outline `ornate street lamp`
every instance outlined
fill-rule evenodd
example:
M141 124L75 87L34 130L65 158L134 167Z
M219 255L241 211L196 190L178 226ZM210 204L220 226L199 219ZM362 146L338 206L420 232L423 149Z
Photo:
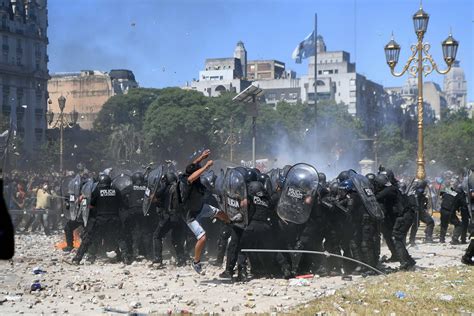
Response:
M459 44L450 34L446 40L442 42L442 47L444 59L448 67L446 70L440 70L429 52L431 47L429 43L423 42L424 35L426 32L429 20L429 16L421 7L413 16L414 29L418 39L417 44L411 45L411 55L400 73L396 73L394 69L398 61L400 50L400 46L395 41L392 33L392 39L384 48L387 63L393 76L400 77L408 71L413 77L417 77L418 81L418 101L417 105L418 113L418 137L417 164L416 179L425 179L426 175L425 171L424 156L423 121L423 76L426 76L434 70L441 74L445 74L449 72L455 60L457 51Z
M53 128L59 127L60 131L60 172L63 173L63 148L64 150L63 142L63 138L64 128L72 128L77 123L79 114L77 111L73 110L69 115L69 120L65 115L64 111L66 104L67 99L61 95L58 99L58 103L60 112L58 117L56 121L52 127ZM49 125L52 125L55 114L51 110L46 113L46 117ZM52 104L52 100L48 100L48 104Z

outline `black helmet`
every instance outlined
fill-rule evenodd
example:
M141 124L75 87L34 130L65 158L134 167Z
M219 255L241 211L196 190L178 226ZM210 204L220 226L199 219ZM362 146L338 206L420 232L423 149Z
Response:
M110 187L112 181L109 175L105 174L101 174L99 177L98 186L103 187Z
M319 174L318 172L318 179L321 186L325 186L326 184L326 177L325 173L320 172Z
M398 182L395 177L394 172L390 169L383 168L383 170L381 170L380 169L379 174L384 175L386 175L391 184L396 185L398 184Z
M207 190L213 191L215 187L215 182L217 177L212 170L210 172L203 174L200 178L201 184L205 186Z
M248 194L252 196L264 197L268 196L268 193L263 184L259 181L251 181L248 185Z
M366 173L366 178L371 182L375 181L375 179L376 175L373 173L368 173L367 175Z
M380 174L375 177L375 183L376 183L378 187L382 188L383 187L390 186L391 184L388 178L385 174Z
M145 181L144 174L141 172L136 172L132 175L131 179L133 184L136 185L142 185Z
M163 181L168 185L174 183L178 181L178 179L175 173L171 172L167 172L163 177Z
M415 188L418 192L423 193L425 190L428 184L429 183L425 180L415 180Z
M265 185L268 180L269 182L270 178L268 174L266 174L262 173L258 175L257 178L258 181Z
M272 192L273 191L273 187L271 181L271 180L268 174L266 174L262 173L258 175L258 181L263 184L264 187L268 193Z
M329 190L332 195L337 195L337 194L339 190L339 183L335 181L333 182L331 182L329 186Z
M258 175L257 170L256 172L254 168L252 169L247 170L245 174L244 173L245 180L248 184L249 183L253 181L258 181Z
M349 171L345 170L347 171L342 171L337 177L337 178L339 182L342 182L349 179L350 177Z
M255 171L257 175L261 174L261 171L257 168L251 168L250 170L254 171L254 173Z

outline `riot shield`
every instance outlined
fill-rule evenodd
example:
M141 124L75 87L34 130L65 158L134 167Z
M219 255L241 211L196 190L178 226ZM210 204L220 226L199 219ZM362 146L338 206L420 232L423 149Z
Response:
M285 221L297 224L303 224L309 219L313 204L314 204L319 183L318 172L313 166L304 163L300 163L291 167L288 171L282 193L277 208L277 213L280 218Z
M130 170L121 168L112 168L109 175L112 180L123 175L131 176L132 174L132 172Z
M211 193L215 193L215 183L216 177L213 170L208 170L201 175L200 180L202 185L206 187L206 189L210 191Z
M69 219L75 221L73 220L77 220L80 214L79 213L80 209L79 208L79 201L81 185L81 178L79 174L78 174L71 180L70 180L68 188L69 198Z
M116 176L112 181L111 186L116 189L120 191L123 196L127 191L131 189L132 184L132 180L130 175L122 173L122 174Z
M466 197L466 201L469 211L469 213L471 217L471 221L474 221L474 171L471 169L469 169L463 181L463 188L465 192Z
M275 168L273 169L272 169L267 173L270 179L271 185L273 190L275 190L277 189L280 177L281 170L279 168Z
M159 188L161 184L161 180L163 173L163 166L159 166L151 171L150 172L147 177L147 189L146 189L144 198L143 203L143 210L144 216L148 214L155 195Z
M248 224L248 203L243 206L242 202L247 199L247 188L244 177L243 173L237 168L229 168L226 172L223 185L223 191L225 207L225 211L231 220L232 219L234 221L234 225L240 228L245 228Z
M61 211L68 220L69 218L69 212L66 212L66 200L69 201L69 185L70 181L74 178L71 176L67 176L62 179L60 187L61 205Z
M84 226L87 226L90 209L90 204L92 191L95 189L96 183L94 183L93 179L89 178L83 185L81 189L82 201L81 199L79 215L81 213Z
M369 180L365 176L355 173L351 173L351 179L366 209L370 216L371 216L378 220L383 220L384 214L382 209L377 201Z

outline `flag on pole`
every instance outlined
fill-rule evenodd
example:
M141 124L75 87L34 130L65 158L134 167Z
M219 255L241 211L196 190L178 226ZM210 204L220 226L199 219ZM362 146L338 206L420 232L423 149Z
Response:
M292 54L292 59L295 59L296 63L301 63L301 60L307 58L311 56L314 56L315 51L314 34L314 30L295 48L295 49Z

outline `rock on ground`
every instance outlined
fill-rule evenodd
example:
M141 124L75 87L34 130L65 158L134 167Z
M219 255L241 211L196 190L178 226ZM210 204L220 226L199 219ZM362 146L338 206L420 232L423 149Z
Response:
M361 276L355 276L350 280L345 281L338 277L313 278L300 282L294 280L272 279L257 279L244 283L232 284L217 277L222 269L205 265L205 275L197 275L190 266L179 268L169 265L164 269L157 269L148 261L144 260L128 266L108 263L98 260L93 264L75 266L70 264L72 256L54 248L54 244L60 240L62 236L45 236L41 234L32 234L16 236L16 254L13 260L0 262L0 310L2 315L30 315L47 314L96 315L132 311L140 313L155 313L160 314L172 312L239 314L258 312L276 313L288 311L295 306L323 296L333 295L336 289L361 281ZM422 244L408 249L420 268L432 268L442 266L458 265L466 245L453 246L446 244ZM36 281L43 287L40 291L31 292L31 285ZM33 270L38 267L46 273L33 274ZM387 249L383 248L382 253L387 255Z

